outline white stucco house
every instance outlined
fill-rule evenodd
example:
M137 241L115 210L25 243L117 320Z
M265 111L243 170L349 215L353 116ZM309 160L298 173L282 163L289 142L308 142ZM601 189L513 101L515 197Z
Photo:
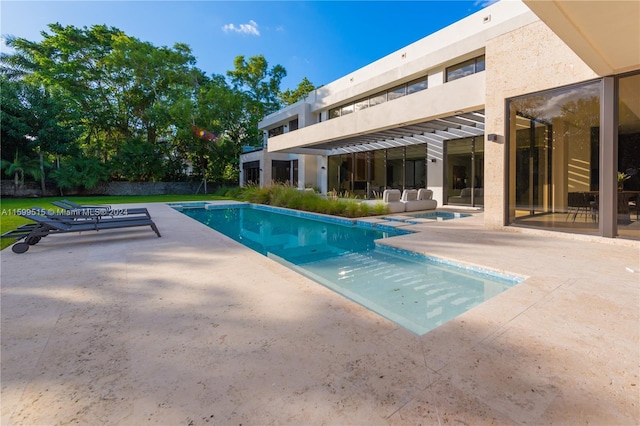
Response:
M369 198L388 188L431 188L439 205L481 206L487 227L520 226L609 237L640 239L638 208L640 189L640 64L640 1L507 1L503 0L324 86L308 94L303 100L265 117L258 125L264 133L264 148L241 154L241 185L287 181L299 187L315 187L323 193L333 190ZM619 189L618 172L629 176Z

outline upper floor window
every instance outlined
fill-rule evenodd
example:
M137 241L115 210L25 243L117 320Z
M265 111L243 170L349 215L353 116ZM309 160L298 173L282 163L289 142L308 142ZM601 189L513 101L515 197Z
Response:
M284 132L284 125L283 127L282 125L275 128L271 129L268 130L268 137L272 137L283 134Z
M369 99L369 106L373 106L386 102L387 98L386 97L386 92L383 92L373 96Z
M407 86L407 94L411 94L428 88L428 81L426 76L419 79L409 82Z
M471 59L447 68L446 72L447 76L446 80L447 82L462 78L475 73L480 72L485 70L485 57L484 55Z
M368 108L369 106L369 100L368 98L356 102L355 105L355 111L357 111Z
M361 99L353 103L345 104L329 110L328 118L330 119L342 116L383 103L426 89L428 86L428 76L424 76L419 78L395 87L375 94L367 98Z
M346 105L341 108L341 116L343 116L354 112L354 104L348 104L350 105Z
M297 117L296 119L289 121L289 131L294 131L298 129L299 128L298 119Z
M406 84L404 84L404 85L394 88L388 91L388 100L390 101L406 95Z

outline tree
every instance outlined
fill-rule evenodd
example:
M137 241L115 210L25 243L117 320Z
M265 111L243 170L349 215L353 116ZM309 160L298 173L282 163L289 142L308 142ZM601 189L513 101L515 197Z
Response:
M76 136L62 99L54 94L50 93L42 87L38 87L23 80L9 81L4 76L0 76L3 89L1 93L2 143L3 152L16 152L16 156L34 158L39 157L39 175L43 195L45 191L45 156L51 155L56 156L69 153L75 148L74 141Z
M19 156L17 151L13 162L3 159L0 162L0 168L4 170L6 175L14 175L14 193L18 191L19 187L24 184L25 175L29 175L36 179L40 178L40 168L37 160L30 159L25 156Z
M303 80L300 82L295 90L288 89L283 92L281 92L280 97L282 104L286 106L291 105L302 99L307 96L311 92L317 88L306 78L308 77L303 77Z
M247 145L258 146L262 145L262 135L257 129L259 121L265 116L282 108L279 98L281 81L286 75L286 70L280 65L276 65L270 69L266 60L261 54L245 60L244 56L235 57L234 63L235 69L227 72L231 80L234 89L240 92L241 96L237 98L243 102L242 110L243 118L241 128L236 127L236 138L242 138Z
M182 88L192 86L195 60L186 44L177 44L172 48L163 47L159 48L129 36L116 28L99 25L81 29L71 26L64 27L59 24L50 24L49 33L42 31L43 41L38 43L18 38L8 41L17 53L2 58L14 75L18 75L20 70L26 70L22 78L39 84L54 92L61 91L69 101L65 110L75 114L78 124L83 128L82 143L83 154L100 158L106 165L127 141L137 138L145 139L152 144L165 139L171 132L172 124L170 120L169 105L185 92Z
M51 173L56 180L60 188L65 188L82 187L88 189L95 187L99 183L105 181L108 176L107 166L94 157L70 157L63 160L61 168L55 170Z

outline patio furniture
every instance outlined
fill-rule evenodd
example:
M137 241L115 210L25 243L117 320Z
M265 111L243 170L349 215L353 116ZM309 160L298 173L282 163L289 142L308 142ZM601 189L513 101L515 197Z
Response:
M150 226L157 236L161 237L160 233L156 225L150 217L144 216L117 218L119 217L106 217L96 216L92 217L86 216L79 219L65 215L58 216L54 215L48 216L37 213L39 209L33 209L35 210L19 215L36 222L32 224L23 225L15 230L2 234L2 237L12 237L18 240L11 248L14 253L23 253L27 251L30 245L34 245L40 242L41 238L53 234L76 232L105 230L144 226Z
M437 201L432 199L433 191L424 188L418 189L420 190L412 189L404 190L401 199L405 206L405 211L431 210L437 208Z
M72 216L101 216L122 217L132 215L144 214L150 218L147 209L142 207L130 208L114 208L109 205L80 205L67 200L63 200L59 201L54 201L50 204L56 205L55 206L65 210L65 214Z
M573 221L574 223L578 215L584 214L585 220L586 221L590 214L592 219L594 222L596 217L594 208L595 206L592 202L590 194L585 192L568 192L568 205L567 215L566 222L573 213Z
M399 189L386 189L383 193L383 201L387 206L390 213L399 213L405 211L405 204L401 200L401 193Z

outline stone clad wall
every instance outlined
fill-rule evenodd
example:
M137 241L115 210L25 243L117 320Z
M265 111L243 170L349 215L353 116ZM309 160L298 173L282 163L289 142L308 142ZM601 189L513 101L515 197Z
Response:
M523 95L585 81L599 77L576 54L540 20L489 40L486 49L486 75L485 134L497 134L497 141L485 141L485 189L484 199L485 215L485 225L492 227L500 227L504 225L506 213L505 204L507 195L505 189L507 171L505 167L507 121L505 115L505 103L507 98Z
M53 187L47 188L47 192L44 196L79 195L151 195L174 194L180 195L195 194L199 187L199 193L204 193L204 188L199 186L201 182L108 182L97 186L89 190L65 189L62 194L57 188ZM39 197L43 196L41 189L39 184L34 182L25 182L16 193L13 180L1 180L0 193L2 197ZM212 184L208 184L208 193L214 192L216 186Z

